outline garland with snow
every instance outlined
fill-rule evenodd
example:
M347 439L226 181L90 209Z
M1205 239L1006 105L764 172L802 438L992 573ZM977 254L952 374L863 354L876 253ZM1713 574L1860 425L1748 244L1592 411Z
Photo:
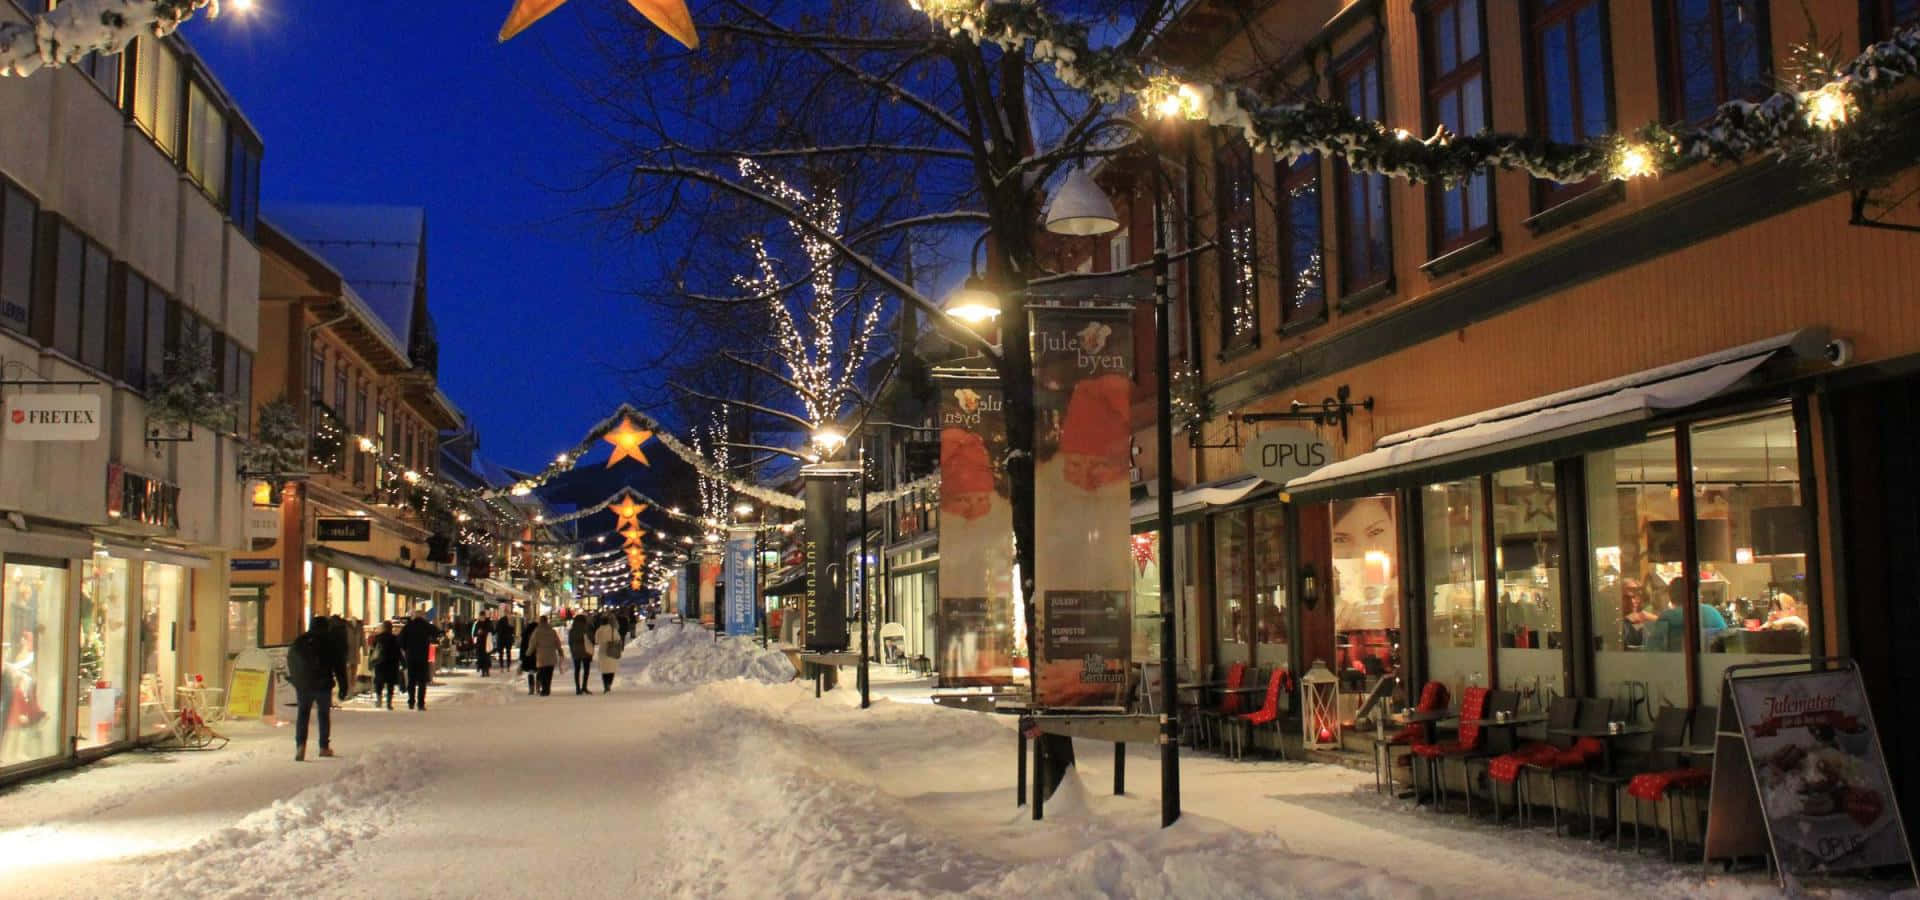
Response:
M283 395L262 406L257 419L254 438L241 446L240 459L242 471L250 475L274 478L306 472L308 458L307 433L294 406Z
M1149 114L1157 107L1238 131L1254 149L1291 160L1316 153L1343 160L1350 168L1413 181L1452 184L1487 168L1518 170L1555 183L1576 183L1595 176L1632 177L1671 170L1700 161L1736 162L1753 155L1786 154L1846 124L1850 110L1920 75L1920 23L1871 46L1810 89L1778 92L1760 102L1728 101L1703 123L1681 126L1647 125L1634 138L1614 133L1578 143L1557 142L1533 135L1489 132L1458 136L1442 128L1426 139L1358 116L1333 102L1271 103L1246 88L1143 65L1139 59L1112 48L1094 49L1086 26L1057 20L1028 0L910 0L952 37L1013 52L1026 49L1032 59L1050 65L1061 82L1105 103L1136 99Z
M27 76L40 69L76 64L91 54L116 54L141 34L164 38L203 9L212 17L220 15L219 0L65 0L50 11L32 17L26 22L0 22L0 76Z
M219 432L231 428L235 417L235 404L221 392L215 378L211 339L203 329L183 330L179 347L165 355L162 368L147 399L147 416L149 421L165 425L190 427L196 424Z

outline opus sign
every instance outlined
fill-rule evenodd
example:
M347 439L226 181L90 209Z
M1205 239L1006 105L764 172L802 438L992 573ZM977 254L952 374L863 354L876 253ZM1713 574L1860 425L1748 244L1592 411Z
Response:
M100 438L101 400L99 395L90 393L41 393L37 394L16 394L5 398L2 421L6 439L24 441L92 441Z
M1282 485L1311 473L1334 461L1334 452L1331 444L1311 430L1304 428L1287 427L1268 430L1254 437L1243 451L1243 462L1249 472L1269 482Z

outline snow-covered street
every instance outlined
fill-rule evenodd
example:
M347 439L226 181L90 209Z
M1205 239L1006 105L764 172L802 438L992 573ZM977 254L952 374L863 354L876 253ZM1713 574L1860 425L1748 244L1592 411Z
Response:
M376 710L361 699L334 713L337 759L292 763L288 728L231 723L234 744L221 752L125 755L0 794L0 897L385 897L891 897L1768 896L1774 892L1761 876L1719 876L1570 839L1468 823L1376 797L1370 775L1327 766L1189 757L1183 769L1187 815L1174 830L1157 829L1157 762L1149 747L1132 754L1128 796L1109 796L1111 753L1085 744L1080 768L1036 824L1013 805L1013 723L1008 719L886 698L862 712L851 689L815 701L809 683L779 682L786 664L745 642L716 647L705 632L643 632L612 695L528 697L523 679L447 674L425 713Z

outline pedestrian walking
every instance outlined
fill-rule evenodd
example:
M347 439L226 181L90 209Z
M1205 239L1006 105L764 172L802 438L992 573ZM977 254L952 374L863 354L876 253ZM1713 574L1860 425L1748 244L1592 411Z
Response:
M502 612L495 623L495 634L499 656L499 664L504 668L511 663L511 655L514 644L515 630L511 617L507 613Z
M545 616L541 616L531 631L527 647L523 649L523 660L529 657L533 658L539 693L542 697L550 695L554 671L561 657L563 646L558 633Z
M597 659L597 670L600 674L603 687L603 695L610 692L615 676L618 672L619 660L624 648L624 639L616 620L610 618L602 621L595 633L595 642L598 648Z
M334 654L330 634L333 627L326 617L315 617L307 630L289 645L287 663L289 680L295 690L297 701L295 736L296 746L295 761L305 761L310 719L317 711L320 757L335 756L330 744L330 695L335 682L339 687L339 696L343 701L349 694L344 654Z
M591 663L594 650L593 632L594 620L591 616L581 615L573 618L568 629L568 648L573 664L575 695L590 694Z
M489 647L490 640L493 633L493 625L489 620L481 619L475 623L472 633L474 648L474 656L479 674L483 677L490 677L492 658Z
M521 658L520 669L527 674L529 695L538 694L537 669L534 658L530 651L532 636L537 627L537 623L529 618L522 627L519 648Z
M426 707L426 690L433 677L430 657L431 649L439 639L439 630L417 611L401 630L399 637L406 659L407 676L408 708L424 711Z
M384 704L386 709L392 709L395 689L400 685L405 654L399 637L394 631L391 621L382 624L381 630L375 637L371 655L371 661L376 708Z

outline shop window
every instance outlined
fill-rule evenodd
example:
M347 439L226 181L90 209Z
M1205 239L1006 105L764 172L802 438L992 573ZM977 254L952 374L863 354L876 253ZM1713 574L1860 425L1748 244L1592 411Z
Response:
M33 273L37 233L38 205L29 195L9 181L0 177L0 325L19 332L29 332L33 322Z
M1391 276L1391 240L1386 175L1349 171L1343 162L1340 167L1339 226L1343 293L1353 293L1385 282ZM1382 121L1384 102L1381 59L1378 43L1370 42L1342 63L1336 74L1336 100L1343 103L1351 113L1367 121Z
M179 566L145 561L142 573L141 671L143 691L153 690L161 704L171 708L176 687L180 683L179 654L184 636L183 613L189 581L186 570ZM166 731L165 710L144 706L140 711L139 727L144 736Z
M1248 556L1248 527L1244 517L1238 510L1213 516L1215 605L1218 612L1217 637L1227 661L1246 661L1249 615L1247 574Z
M135 123L170 157L175 154L178 143L181 96L181 69L179 60L161 39L141 34L133 45L133 74L128 98Z
M1811 531L1802 502L1798 449L1791 412L1782 410L1759 416L1694 426L1690 434L1695 514L1700 577L1702 693L1716 697L1723 672L1730 665L1807 656L1811 651L1806 557Z
M1481 0L1434 0L1423 17L1425 48L1427 119L1430 125L1443 126L1456 135L1471 136L1486 130L1488 122L1488 91L1481 23ZM1435 184L1429 188L1430 231L1434 257L1491 234L1491 175L1483 171L1450 188Z
M1920 22L1920 0L1868 0L1867 40L1886 40L1902 29Z
M1487 641L1486 514L1481 478L1427 485L1421 496L1421 542L1427 604L1426 642L1427 678L1445 683L1456 698L1467 686L1487 686Z
M1685 641L1684 608L1686 594L1678 529L1677 445L1668 433L1642 443L1587 455L1585 459L1587 524L1591 553L1591 625L1595 643L1594 666L1596 687L1602 695L1653 704L1637 710L1639 721L1647 721L1660 705L1688 705L1686 666L1682 654Z
M1768 77L1767 8L1764 0L1663 0L1660 19L1666 62L1664 73L1668 119L1695 123L1710 117L1721 104L1734 100L1758 101L1774 91Z
M1221 142L1214 159L1217 188L1218 231L1223 248L1220 258L1219 312L1221 349L1223 353L1242 349L1256 342L1258 331L1257 248L1254 203L1256 189L1252 150L1244 140L1236 138Z
M69 640L66 623L68 571L65 567L11 562L4 564L3 598L0 602L0 665L4 665L10 695L2 699L7 713L0 717L0 768L54 758L65 752L66 742L61 732L61 717L73 680L65 669L65 655Z
M260 648L265 645L264 626L262 614L265 598L264 589L257 587L235 586L230 591L227 612L227 651L229 660L248 650Z
M1317 154L1302 157L1287 167L1282 178L1282 190L1277 207L1285 269L1282 273L1282 321L1288 326L1320 320L1325 314L1324 244L1322 225L1319 158Z
M1135 573L1134 588L1134 615L1132 657L1135 662L1158 661L1161 657L1160 649L1162 620L1158 618L1163 609L1160 585L1161 565L1166 564L1161 551L1157 530L1131 535L1131 550Z
M1530 0L1531 80L1534 102L1530 111L1535 131L1557 142L1571 144L1590 140L1613 132L1607 8L1605 0ZM1535 181L1535 208L1545 209L1602 184L1602 175L1576 184Z
M1545 464L1498 471L1491 476L1495 596L1499 676L1503 685L1560 690L1564 667L1564 644L1562 626L1563 589L1557 489L1551 465Z
M188 108L185 162L188 175L218 204L224 205L227 182L227 160L228 138L225 118L216 100L197 82L190 82L188 88Z
M137 688L128 677L131 630L130 564L126 560L103 555L104 551L82 563L80 607L77 614L78 666L74 736L78 749L102 746L125 739L125 729L129 719L129 701L137 697Z
M1254 597L1257 608L1255 614L1255 640L1260 646L1259 659L1262 665L1288 665L1289 661L1287 648L1289 641L1288 617L1287 542L1284 507L1277 502L1255 508L1252 515Z
M1398 671L1401 661L1401 598L1399 592L1397 505L1391 494L1332 503L1332 565L1336 653L1336 665L1344 681L1362 681Z

